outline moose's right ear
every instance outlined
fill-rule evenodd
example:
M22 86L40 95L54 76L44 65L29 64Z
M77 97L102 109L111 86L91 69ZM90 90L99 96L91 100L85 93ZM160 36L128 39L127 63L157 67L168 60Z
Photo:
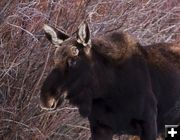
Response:
M62 31L60 31L53 27L47 26L49 25L44 24L43 29L45 32L46 36L50 42L56 46L60 45L63 41L69 38L69 36L65 33Z

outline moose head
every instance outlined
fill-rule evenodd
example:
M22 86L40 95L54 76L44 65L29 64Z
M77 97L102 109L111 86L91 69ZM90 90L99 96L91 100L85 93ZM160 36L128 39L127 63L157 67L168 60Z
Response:
M45 25L43 27L47 38L56 48L54 55L54 68L47 77L42 86L40 95L41 107L44 109L55 109L62 103L64 98L68 98L71 103L77 105L81 114L85 116L90 112L91 108L91 92L88 87L92 79L91 75L92 71L91 54L91 43L90 32L88 24L84 21L79 25L77 32L76 37L71 37L62 31L56 29L56 28Z

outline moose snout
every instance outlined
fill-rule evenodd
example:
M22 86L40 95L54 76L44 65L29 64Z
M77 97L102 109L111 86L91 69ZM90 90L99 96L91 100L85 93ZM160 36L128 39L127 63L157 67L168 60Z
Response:
M55 96L43 96L43 94L41 94L40 99L40 105L41 109L50 110L55 110L58 106L62 105L62 104L66 98L67 96L67 91L62 91L60 95L56 97L57 96L53 97Z
M56 109L58 101L54 98L53 97L49 97L46 101L41 100L40 105L41 109L48 110L52 110Z

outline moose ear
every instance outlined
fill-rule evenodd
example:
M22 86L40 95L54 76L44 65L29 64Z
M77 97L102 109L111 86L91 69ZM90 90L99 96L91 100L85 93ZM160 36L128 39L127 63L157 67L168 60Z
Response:
M61 44L64 40L68 39L69 37L67 34L62 31L60 31L53 27L47 26L49 25L44 24L43 29L45 32L45 34L49 41L56 46Z
M89 46L91 42L90 35L90 30L88 25L87 22L83 21L79 26L78 28L77 37L77 41L85 46L87 46L89 43Z

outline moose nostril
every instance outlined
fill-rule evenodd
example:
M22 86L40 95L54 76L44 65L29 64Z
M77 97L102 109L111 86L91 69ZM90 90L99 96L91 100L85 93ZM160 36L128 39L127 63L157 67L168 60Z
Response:
M50 98L48 102L48 104L49 108L54 109L56 106L56 100L54 98Z
M50 108L53 109L55 109L57 104L55 101Z

